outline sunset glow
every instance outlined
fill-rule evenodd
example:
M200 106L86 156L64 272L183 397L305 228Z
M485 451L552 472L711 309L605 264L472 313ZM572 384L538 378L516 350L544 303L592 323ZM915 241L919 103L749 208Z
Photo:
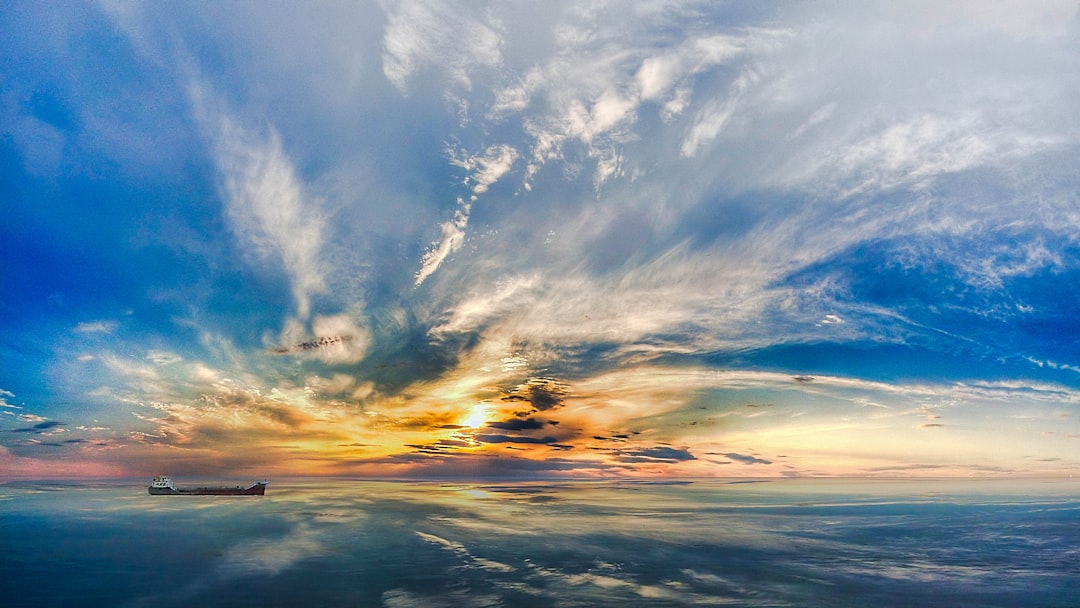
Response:
M474 429L478 429L484 426L488 421L488 407L484 405L476 405L462 421L461 424Z

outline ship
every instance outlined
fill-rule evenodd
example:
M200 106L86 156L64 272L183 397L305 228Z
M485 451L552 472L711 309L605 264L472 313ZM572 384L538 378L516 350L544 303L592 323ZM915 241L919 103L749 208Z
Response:
M264 496L268 481L258 481L246 488L239 486L208 486L184 488L175 486L170 477L162 475L155 477L148 489L149 495L203 495L226 496Z

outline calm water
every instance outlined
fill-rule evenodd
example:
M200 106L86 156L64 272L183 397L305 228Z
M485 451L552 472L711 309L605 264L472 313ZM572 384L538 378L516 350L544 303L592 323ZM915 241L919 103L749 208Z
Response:
M488 484L296 480L272 481L266 497L150 497L144 479L123 483L11 483L0 486L0 606L384 606L388 607L709 606L887 607L891 606L1080 607L1080 484L1073 482L885 482L781 481L758 483L695 482L674 484L598 482Z

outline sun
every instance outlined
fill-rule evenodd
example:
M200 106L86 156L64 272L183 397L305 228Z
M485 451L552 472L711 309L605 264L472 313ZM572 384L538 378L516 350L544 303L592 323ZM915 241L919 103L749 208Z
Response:
M477 429L485 425L488 420L489 409L487 405L483 404L477 404L472 408L470 412L461 422L462 425Z

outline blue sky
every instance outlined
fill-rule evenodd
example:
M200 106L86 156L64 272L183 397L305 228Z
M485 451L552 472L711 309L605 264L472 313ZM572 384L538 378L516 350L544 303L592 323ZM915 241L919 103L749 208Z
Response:
M1075 3L833 3L499 2L222 3L206 4L15 3L0 15L0 324L0 461L10 476L183 474L542 475L1069 475L1080 469L1080 326L1075 319L1080 299L1080 126L1074 102L1080 92L1080 24Z

